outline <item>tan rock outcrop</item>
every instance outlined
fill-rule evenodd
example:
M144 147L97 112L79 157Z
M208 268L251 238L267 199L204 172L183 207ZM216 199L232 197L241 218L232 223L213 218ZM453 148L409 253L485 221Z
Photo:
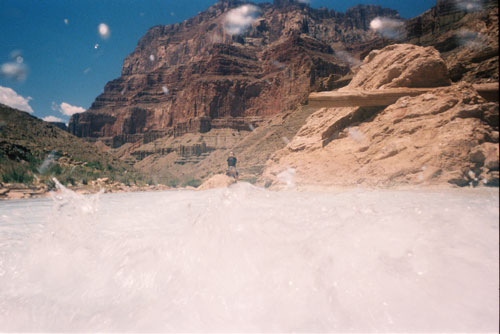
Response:
M264 181L268 184L279 184L278 174L289 168L295 168L295 184L311 184L339 186L350 186L361 185L383 187L391 186L452 184L461 186L485 184L498 186L498 104L485 101L470 84L463 84L437 88L418 96L401 97L397 102L386 107L323 108L312 114L287 147L277 152L268 162L264 174ZM406 75L398 76L395 80L387 81L393 62L380 62L377 68L378 74L374 75L366 69L373 69L372 62L375 58L383 58L386 50L391 56L394 49L408 50L407 46L393 46L376 53L366 61L353 80L354 87L379 88L401 85L412 87L415 83L401 79ZM405 78L414 79L420 86L422 78L417 69L425 73L436 68L437 60L427 61L434 52L427 48L411 47L418 52L402 54L399 62L413 67L412 71L403 70L402 73L412 73ZM437 82L431 80L430 86Z
M380 50L374 50L365 58L363 64L358 72L349 85L341 90L364 89L379 89L403 87L415 88L447 86L451 84L446 66L438 51L432 47L421 47L409 44L394 44L386 47Z
M470 86L453 86L446 88L440 88L433 92L416 97L401 98L398 102L382 110L367 111L362 108L343 108L323 109L314 114L308 123L286 148L278 152L269 163L264 173L265 178L277 184L277 175L288 168L296 168L296 184L314 184L344 186L366 185L371 186L383 186L455 184L460 186L484 184L498 186L498 127L488 121L488 115L498 115L498 104L485 102ZM368 116L360 121L359 115Z
M235 183L236 182L234 178L227 176L223 174L219 174L215 175L210 178L197 188L199 190L205 190L217 188L224 188L229 186Z
M345 107L364 107L387 106L396 102L399 98L407 96L417 96L434 90L434 88L411 88L397 87L399 88L376 89L368 90L348 89L344 89L336 91L319 92L310 94L308 100L308 105L312 107L326 107L330 108ZM479 95L488 101L493 102L498 102L499 86L497 81L496 83L476 84L472 85Z

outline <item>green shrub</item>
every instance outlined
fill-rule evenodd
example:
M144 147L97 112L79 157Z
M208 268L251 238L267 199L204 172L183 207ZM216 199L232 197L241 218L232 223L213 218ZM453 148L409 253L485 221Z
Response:
M103 170L104 170L103 166L102 165L99 161L91 161L86 164L86 166L92 169Z
M178 186L179 184L179 180L175 179L170 179L165 183L170 187L174 187L174 188Z
M249 177L241 179L241 181L247 182L253 184L255 184L257 181L257 177L251 176L253 177Z
M48 190L51 190L55 188L55 182L51 179L47 179L43 182L48 186Z
M2 173L2 181L8 183L10 182L21 183L27 184L32 182L33 180L33 176L25 166L19 165L17 166L10 166L5 169Z
M61 174L63 170L62 171L62 167L57 163L54 163L48 168L46 174L51 175L56 175L56 176Z
M198 187L202 184L202 181L198 179L191 179L186 181L181 185L184 187L189 186L197 188Z

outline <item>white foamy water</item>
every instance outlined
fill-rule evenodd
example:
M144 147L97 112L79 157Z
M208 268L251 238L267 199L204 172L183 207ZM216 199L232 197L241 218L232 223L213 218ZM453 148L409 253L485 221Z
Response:
M66 191L54 199L0 202L0 332L27 331L56 331L205 332L209 331L256 332L493 332L498 330L499 235L498 222L499 198L497 189L426 191L374 191L352 190L344 192L271 192L242 183L227 189L118 194L82 197Z

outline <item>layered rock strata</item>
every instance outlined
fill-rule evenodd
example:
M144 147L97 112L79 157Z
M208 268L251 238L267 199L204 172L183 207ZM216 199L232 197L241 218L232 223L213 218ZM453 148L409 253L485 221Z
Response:
M498 81L499 64L498 33L499 22L498 17L498 1L494 0L471 1L455 0L437 0L436 6L419 16L407 21L407 34L406 41L423 46L434 46L442 55L449 69L450 78L455 82L464 81L471 83L481 83L491 81Z
M121 77L108 83L87 112L73 116L69 125L70 132L81 137L98 138L111 146L117 147L126 143L169 135L178 136L188 133L204 133L214 128L248 129L255 117L260 118L295 109L297 103L305 101L311 91L329 89L350 70L349 62L336 56L335 51L344 50L356 55L371 49L381 41L376 32L369 30L369 22L377 16L398 17L396 11L373 6L357 6L343 13L325 9L315 9L295 1L276 1L273 5L266 3L258 4L258 17L247 30L238 35L230 35L225 24L229 11L244 4L238 1L221 1L198 15L179 24L152 27L139 42L135 51L126 58L123 65Z

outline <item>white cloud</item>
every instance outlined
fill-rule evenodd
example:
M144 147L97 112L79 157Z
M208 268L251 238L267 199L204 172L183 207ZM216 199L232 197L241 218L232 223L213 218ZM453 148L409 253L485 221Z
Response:
M308 4L312 1L310 0L298 0L299 3Z
M227 33L234 35L238 35L243 33L255 22L257 18L259 13L259 9L255 6L251 5L243 5L239 7L231 10L226 14L224 27Z
M391 18L377 17L370 22L370 29L374 30L380 34L384 37L392 39L400 39L404 37L404 33L403 29L404 23L403 21Z
M99 24L98 29L99 35L104 39L106 39L110 37L110 33L111 33L108 25L104 23L100 23L102 24Z
M52 107L51 105L52 110L62 113L62 114L67 116L71 116L77 113L80 113L85 112L85 109L81 107L75 106L73 106L65 102L63 102L59 105L54 102L52 102Z
M13 108L32 113L34 112L28 102L33 99L29 97L26 98L22 96L17 94L13 89L6 87L0 86L0 103L4 104Z
M3 64L0 68L0 75L8 79L11 79L22 82L22 81L26 80L28 71L27 65L23 64L23 60L20 55L15 62L8 62Z
M73 106L65 102L62 102L60 106L62 114L70 116L77 113L81 113L85 111L85 109L81 107L75 106Z
M64 120L58 117L54 116L50 115L52 116L47 116L42 118L42 120L46 121L47 122L64 122Z

